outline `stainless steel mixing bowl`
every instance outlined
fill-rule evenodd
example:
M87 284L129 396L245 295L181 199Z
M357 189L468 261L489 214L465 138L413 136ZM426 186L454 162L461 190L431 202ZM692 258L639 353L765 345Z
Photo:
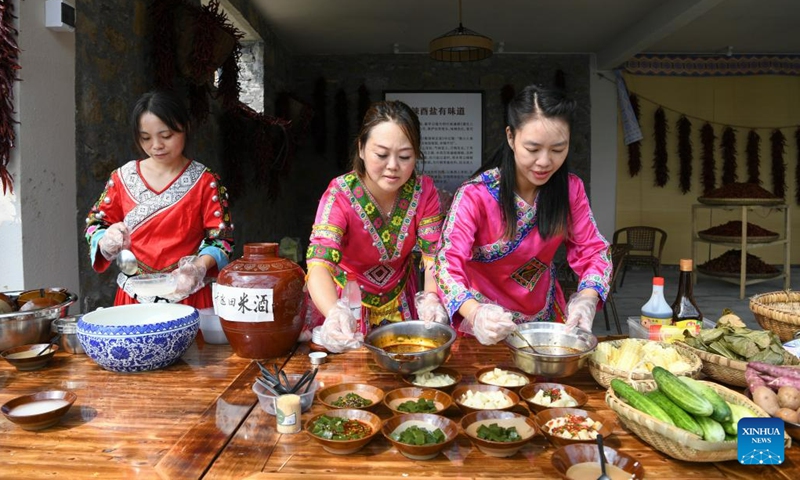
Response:
M522 339L512 335L508 336L504 342L508 346L514 363L517 367L530 374L553 378L568 377L584 366L589 356L597 346L597 338L590 332L578 329L568 332L564 324L552 322L532 322L519 325L518 332L536 349L536 353L532 352Z
M430 328L425 328L425 322L418 320L412 320L390 324L372 330L365 338L365 346L372 351L373 357L378 365L387 370L404 374L427 372L433 370L441 365L449 358L452 345L456 338L456 331L448 325L433 323ZM432 340L438 347L419 352L397 354L387 352L380 347L394 343L404 343L396 340L404 338L420 338Z
M48 343L51 337L51 324L54 319L64 317L67 313L68 308L77 300L77 295L65 291L67 296L65 300L58 304L50 307L22 312L18 311L0 314L0 351L27 344ZM14 299L20 295L23 291L1 292Z

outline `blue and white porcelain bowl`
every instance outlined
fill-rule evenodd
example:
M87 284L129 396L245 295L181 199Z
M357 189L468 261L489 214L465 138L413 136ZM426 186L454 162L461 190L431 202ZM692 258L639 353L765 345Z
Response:
M155 303L118 306L102 309L86 314L78 321L77 328L78 339L86 354L102 367L108 370L118 372L136 372L153 370L165 367L173 363L181 357L193 342L199 329L199 312L193 307L180 304Z

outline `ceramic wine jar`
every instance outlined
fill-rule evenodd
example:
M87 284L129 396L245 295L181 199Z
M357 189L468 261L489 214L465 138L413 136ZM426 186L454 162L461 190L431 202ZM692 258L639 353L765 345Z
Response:
M290 260L278 257L278 243L251 243L244 245L244 256L232 262L221 270L214 291L214 303L220 318L221 326L235 353L243 358L262 359L277 357L287 354L296 342L303 326L303 319L300 314L303 300L304 272L299 266Z

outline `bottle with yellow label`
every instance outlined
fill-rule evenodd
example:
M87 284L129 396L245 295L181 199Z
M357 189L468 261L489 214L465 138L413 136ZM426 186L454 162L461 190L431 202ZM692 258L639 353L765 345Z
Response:
M663 294L664 288L664 277L654 277L652 294L649 300L641 309L641 325L647 327L654 325L670 325L672 321L673 310L666 301Z

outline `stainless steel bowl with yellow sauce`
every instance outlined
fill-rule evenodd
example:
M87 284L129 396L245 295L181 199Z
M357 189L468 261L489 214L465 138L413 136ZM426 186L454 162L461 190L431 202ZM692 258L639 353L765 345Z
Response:
M451 347L456 338L456 331L448 325L434 323L429 328L425 328L425 321L412 320L379 327L370 332L365 339L365 346L372 351L373 357L378 365L387 370L404 374L418 373L430 371L440 366L449 358Z

